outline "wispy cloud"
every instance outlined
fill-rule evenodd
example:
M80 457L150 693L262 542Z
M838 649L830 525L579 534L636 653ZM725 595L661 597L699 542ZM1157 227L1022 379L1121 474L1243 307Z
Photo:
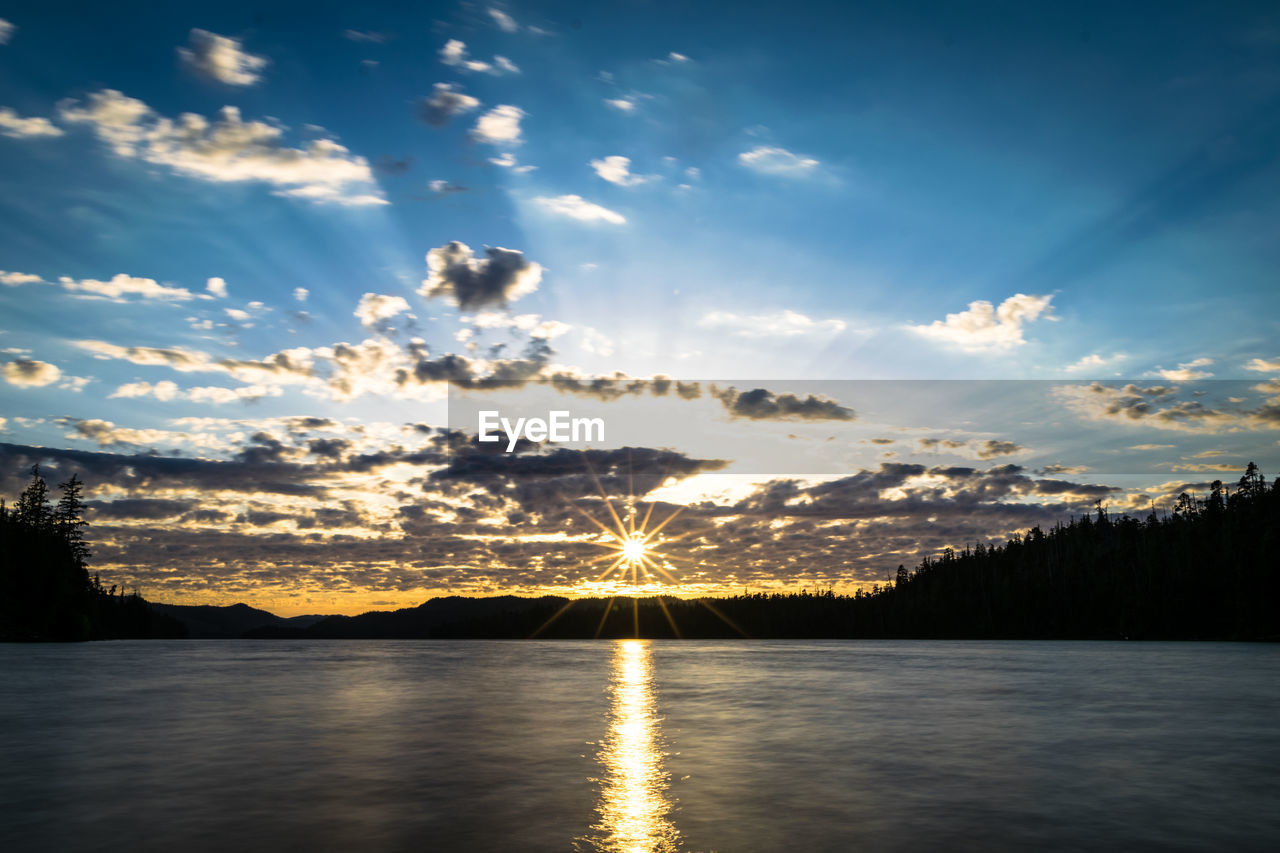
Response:
M785 337L799 337L818 334L834 334L845 330L847 324L842 320L835 318L816 320L798 312L788 309L776 313L747 315L723 311L710 311L700 318L697 325L702 328L723 330L738 336L754 338Z
M505 56L495 55L492 62L486 62L472 59L467 51L466 44L459 39L451 39L438 51L438 57L444 65L464 71L497 75L505 73L514 74L520 73L520 69Z
M1120 353L1116 353L1110 356L1104 356L1095 353L1083 357L1078 361L1063 368L1064 372L1075 373L1102 369L1126 359L1127 355Z
M419 115L428 124L439 127L445 125L454 117L473 110L480 106L479 99L461 92L457 85L443 82L434 84L434 91L430 97L421 99L419 103Z
M738 155L738 161L742 166L761 174L795 178L811 175L821 163L816 159L798 155L784 148L773 146L758 146Z
M1199 358L1190 362L1179 364L1175 369L1164 369L1157 367L1153 374L1168 381L1175 382L1185 382L1208 378L1214 375L1210 372L1198 369L1212 364L1213 360L1209 358Z
M317 139L298 149L283 144L284 129L265 121L244 121L237 107L224 106L215 122L194 113L185 113L176 120L157 115L147 104L110 88L90 95L84 105L72 99L59 104L63 120L87 125L118 156L170 167L181 174L212 182L261 182L273 187L276 195L353 206L386 204L367 160L330 139Z
M51 123L48 118L40 117L21 118L12 108L0 108L0 135L20 139L57 137L63 135L64 131Z
M626 218L621 214L597 204L590 202L575 194L553 197L537 197L533 199L535 203L552 213L584 222L603 222L621 226L627 222Z

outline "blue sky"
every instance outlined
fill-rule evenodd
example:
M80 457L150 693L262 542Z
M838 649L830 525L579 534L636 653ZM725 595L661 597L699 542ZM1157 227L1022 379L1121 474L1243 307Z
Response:
M27 5L0 12L0 345L6 364L0 439L17 446L134 454L156 451L227 460L290 417L320 416L351 424L442 423L442 393L395 372L439 370L451 354L476 378L500 369L720 381L911 379L1135 380L1138 391L1048 396L1079 412L1148 424L1144 398L1178 428L1167 470L1214 449L1276 456L1267 382L1280 373L1279 242L1280 16L1270 4L912 3L696 4L624 3L311 5L305 13L253 4ZM1186 382L1237 379L1209 417L1170 407L1196 400ZM986 424L963 440L1019 440L1010 424ZM434 278L426 257L457 242L466 250ZM371 426L361 448L403 440ZM1061 454L1039 433L1036 461Z

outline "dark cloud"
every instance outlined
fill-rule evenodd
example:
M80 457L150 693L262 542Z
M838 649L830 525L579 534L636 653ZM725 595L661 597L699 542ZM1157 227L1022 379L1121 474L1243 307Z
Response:
M977 445L976 449L978 457L985 460L1005 455L1015 454L1024 449L1021 445L1011 441L987 440Z
M803 398L788 393L776 394L763 388L742 392L733 387L721 389L713 387L711 393L722 403L732 416L751 419L842 420L849 421L856 419L855 412L835 401L810 394Z
M476 109L481 104L478 99L462 93L456 85L447 83L435 83L432 95L418 101L418 116L427 124L438 127L446 126L452 118Z
M384 155L376 159L373 164L373 168L377 171L383 174L395 176L405 174L412 168L413 162L413 157L396 158L389 155Z
M541 266L526 259L521 252L498 247L484 247L486 258L478 258L468 246L458 241L453 241L444 246L430 250L427 254L428 275L418 292L425 298L448 298L463 310L472 310L488 306L500 307L537 289L542 273Z

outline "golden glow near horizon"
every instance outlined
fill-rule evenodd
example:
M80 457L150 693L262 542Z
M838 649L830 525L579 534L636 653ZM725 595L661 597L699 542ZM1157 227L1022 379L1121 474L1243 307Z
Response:
M605 769L598 809L600 815L601 849L613 853L674 853L680 835L669 818L673 803L666 797L668 779L660 746L659 718L656 712L649 643L641 640L624 640L617 643L613 663L609 731L598 756Z

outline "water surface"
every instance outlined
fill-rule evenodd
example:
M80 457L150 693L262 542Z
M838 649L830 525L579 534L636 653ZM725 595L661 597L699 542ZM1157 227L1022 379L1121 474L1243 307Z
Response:
M670 642L152 641L0 647L0 849L8 851L647 851L1182 850L1275 850L1280 842L1280 645L835 641Z

